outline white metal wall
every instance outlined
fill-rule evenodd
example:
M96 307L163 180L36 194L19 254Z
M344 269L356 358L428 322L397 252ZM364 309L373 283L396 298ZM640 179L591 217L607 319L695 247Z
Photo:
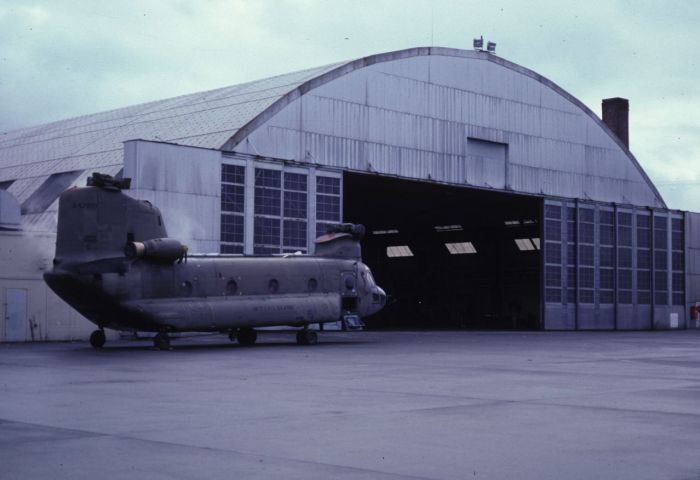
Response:
M634 163L610 135L583 109L542 81L497 63L477 58L429 55L382 62L354 70L300 96L254 131L234 149L239 152L316 163L340 168L448 183L509 190L525 193L659 207L661 202ZM467 141L469 137L507 145L506 167L502 168L489 159L469 151Z
M55 251L55 235L29 232L0 232L0 341L72 340L87 337L96 327L55 295L47 286L43 279L43 273L50 267ZM9 294L17 290L26 290L26 303L23 324L14 326L7 325ZM111 339L119 336L114 332L110 332Z
M187 244L191 252L218 252L220 231L221 151L139 140L125 142L124 153L124 178L132 178L131 190L125 193L135 198L149 201L161 210L169 237L175 238Z

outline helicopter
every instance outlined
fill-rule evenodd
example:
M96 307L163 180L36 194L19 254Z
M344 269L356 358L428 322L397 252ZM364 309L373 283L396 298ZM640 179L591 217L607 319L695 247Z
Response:
M130 187L131 180L93 172L85 187L74 187L62 193L59 199L56 251L52 269L44 274L44 280L57 295L98 327L89 337L92 348L102 348L106 341L105 329L136 332L154 332L153 342L156 349L170 349L170 334L176 332L217 332L228 334L230 340L246 346L253 345L257 339L256 328L280 326L296 327L296 342L301 345L317 344L318 336L308 325L349 320L353 322L380 311L386 304L387 295L376 283L368 266L362 262L360 242L364 234L364 226L344 223L329 226L326 234L316 239L315 254L253 255L219 254L190 254L186 245L168 236L160 210L149 202L135 199L125 193Z

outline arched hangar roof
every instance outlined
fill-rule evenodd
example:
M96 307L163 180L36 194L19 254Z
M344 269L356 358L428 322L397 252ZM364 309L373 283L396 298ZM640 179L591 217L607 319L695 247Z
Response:
M372 66L417 58L446 57L468 61L476 60L501 67L540 84L573 105L599 127L628 159L655 197L655 206L665 206L660 195L634 157L589 108L552 82L530 70L491 54L467 50L431 47L410 49L380 54L232 86L59 121L0 134L0 184L10 184L7 190L24 203L52 175L77 171L74 183L84 183L84 177L96 169L116 173L122 165L122 142L136 138L162 141L215 149L238 150L244 140L302 98L324 86Z

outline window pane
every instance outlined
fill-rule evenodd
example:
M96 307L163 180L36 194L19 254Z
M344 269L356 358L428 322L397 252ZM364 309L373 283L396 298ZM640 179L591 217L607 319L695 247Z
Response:
M604 247L600 246L600 267L612 267L614 258L614 247Z
M280 216L280 190L260 187L255 187L255 213L259 214Z
M293 173L286 172L284 175L284 186L285 190L291 190L303 192L307 192L307 177L305 174Z
M581 222L588 222L593 223L594 221L594 210L586 208L580 208L579 211L579 218Z
M580 256L580 265L594 265L594 256L593 254L594 250L594 246L584 245L579 246Z
M305 248L307 244L307 232L306 228L307 224L305 221L288 220L284 220L284 247L300 247Z
M279 245L280 243L280 220L275 218L255 217L254 228L254 241L256 244Z
M579 284L582 289L587 288L593 288L594 284L594 268L582 267L579 270L579 276L580 282Z
M340 197L327 195L317 195L317 220L340 221Z
M284 191L284 216L294 218L307 218L307 194L305 193L293 191Z
M651 273L648 271L637 271L637 286L638 290L650 290L651 286Z
M618 251L618 263L619 267L626 268L632 268L632 249L628 248L620 248Z
M545 238L548 240L552 240L557 241L561 240L561 223L555 220L546 220L545 227Z
M317 193L340 195L340 179L338 178L327 177L317 176Z
M591 223L579 223L579 241L586 243L594 243L594 225Z
M561 208L560 206L550 205L545 205L545 218L552 219L561 219Z
M255 186L267 187L281 189L281 171L274 170L255 168Z
M240 215L221 214L221 240L225 242L243 243L244 239L243 229L244 231L244 217Z
M632 231L630 227L622 226L618 226L618 244L622 246L632 246Z
M554 242L546 242L546 263L550 263L561 264L561 244Z
M546 286L555 287L561 286L561 268L554 266L546 266Z
M244 213L244 186L240 185L222 184L221 199L221 207L222 211Z
M239 184L244 184L245 172L245 167L236 165L222 164L222 182L232 183Z
M622 269L618 271L618 283L620 289L632 289L632 270L626 269Z

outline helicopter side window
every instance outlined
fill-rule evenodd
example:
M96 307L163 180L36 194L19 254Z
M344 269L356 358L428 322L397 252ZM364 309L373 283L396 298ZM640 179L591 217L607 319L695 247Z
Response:
M317 280L315 278L311 278L308 280L308 284L307 287L309 292L313 292L316 291L318 284Z

